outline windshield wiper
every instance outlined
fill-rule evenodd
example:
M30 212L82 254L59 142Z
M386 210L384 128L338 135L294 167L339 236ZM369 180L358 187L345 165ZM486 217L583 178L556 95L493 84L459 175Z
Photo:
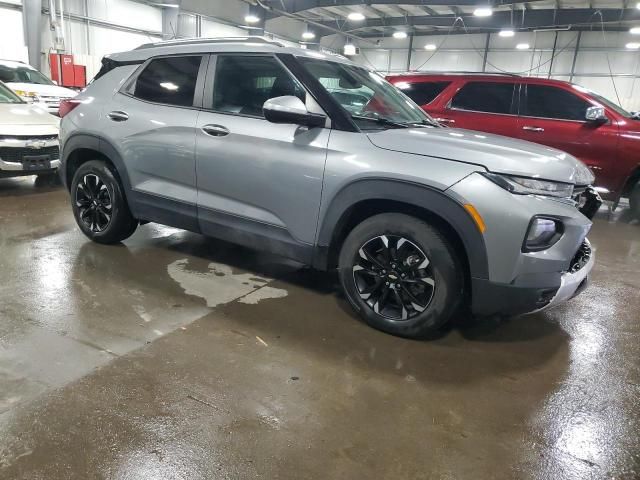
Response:
M397 128L410 128L411 124L396 122L391 120L384 117L372 117L356 115L351 115L352 118L356 120L363 120L373 122L382 125Z

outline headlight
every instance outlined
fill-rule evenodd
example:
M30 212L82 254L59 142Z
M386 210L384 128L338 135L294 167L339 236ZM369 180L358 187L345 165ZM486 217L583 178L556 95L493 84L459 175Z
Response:
M512 176L492 173L481 173L487 178L508 191L515 194L526 194L550 196L564 198L571 198L573 194L574 186L573 184L523 177Z
M19 96L25 100L31 102L35 102L39 100L37 93L28 91L20 90L15 90L14 92Z
M528 252L545 250L555 244L561 237L564 231L564 226L560 221L552 218L539 217L535 217L531 220L523 246L523 251Z

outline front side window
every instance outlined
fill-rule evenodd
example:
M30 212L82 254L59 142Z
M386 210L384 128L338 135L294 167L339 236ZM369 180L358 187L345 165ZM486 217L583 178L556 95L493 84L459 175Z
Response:
M491 82L469 82L460 89L453 99L451 104L451 108L471 111L501 114L511 114L515 90L515 84L511 83Z
M521 110L521 115L533 117L581 121L585 121L586 110L592 105L571 92L556 87L543 85L530 85L526 86L526 98L524 106Z
M280 63L276 58L269 56L230 56L222 55L217 58L214 86L213 104L211 107L214 111L259 117L263 117L263 106L266 101L273 98L284 96L295 96L306 102L306 92L300 84Z
M426 105L430 103L434 100L449 86L451 82L443 81L439 81L435 82L421 82L411 83L401 82L396 84L396 87L400 88L403 92L406 95L419 105Z
M377 129L395 126L399 127L417 124L435 125L428 115L407 97L380 76L362 67L337 62L306 57L299 57L299 60L306 69L350 115L360 129Z
M202 56L177 56L173 57L158 58L151 61L139 75L135 84L133 93L135 97L148 101L157 103L180 106L193 106L197 79Z

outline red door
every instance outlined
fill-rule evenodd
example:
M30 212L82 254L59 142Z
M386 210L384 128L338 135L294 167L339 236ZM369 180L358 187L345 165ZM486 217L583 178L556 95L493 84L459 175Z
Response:
M446 104L438 108L428 109L429 113L442 124L451 127L462 128L513 137L517 137L517 125L516 104L518 88L518 84L511 81L474 81L463 83Z
M529 84L525 88L521 110L521 115L518 120L518 132L521 139L538 143L562 150L578 158L591 167L596 176L596 185L612 189L616 187L616 176L615 168L617 157L619 133L617 122L612 118L606 123L597 123L585 121L586 109L595 105L570 90L570 85L567 89L551 85Z

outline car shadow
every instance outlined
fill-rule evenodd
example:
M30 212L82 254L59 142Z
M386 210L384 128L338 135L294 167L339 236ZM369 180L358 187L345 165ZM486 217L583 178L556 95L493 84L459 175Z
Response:
M51 192L63 189L60 180L56 177L49 178L33 176L21 176L23 177L0 178L0 197L18 197Z

